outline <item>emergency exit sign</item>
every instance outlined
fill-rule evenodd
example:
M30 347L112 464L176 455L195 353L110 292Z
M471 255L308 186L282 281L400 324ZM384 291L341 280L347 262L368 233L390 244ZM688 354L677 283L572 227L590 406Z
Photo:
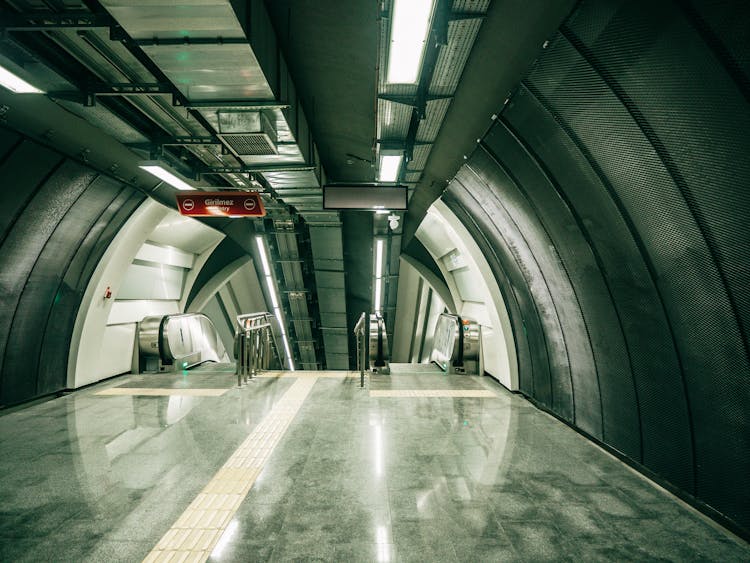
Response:
M176 194L178 209L182 215L196 217L263 217L266 213L260 196L257 192L228 191L224 192L201 192L185 194L181 193Z

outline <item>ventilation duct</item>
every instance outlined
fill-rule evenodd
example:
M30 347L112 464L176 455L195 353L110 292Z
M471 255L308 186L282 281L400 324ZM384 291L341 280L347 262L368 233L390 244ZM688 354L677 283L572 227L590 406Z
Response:
M251 111L217 111L219 137L236 156L246 156L273 155L278 153L276 146L277 142L277 133L271 120L265 112Z

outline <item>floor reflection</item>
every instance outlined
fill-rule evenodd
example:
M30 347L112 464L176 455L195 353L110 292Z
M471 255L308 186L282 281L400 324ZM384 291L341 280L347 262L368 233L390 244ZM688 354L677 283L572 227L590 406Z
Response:
M289 560L463 561L572 559L577 560L750 560L750 547L723 533L568 428L485 378L418 375L371 379L372 389L491 389L496 397L371 397L353 378L319 378L210 555L212 561ZM0 417L0 560L138 561L148 553L294 382L295 378L264 378L218 397L96 396L88 390ZM213 384L206 378L191 379L207 389ZM131 387L143 387L146 379L132 379Z

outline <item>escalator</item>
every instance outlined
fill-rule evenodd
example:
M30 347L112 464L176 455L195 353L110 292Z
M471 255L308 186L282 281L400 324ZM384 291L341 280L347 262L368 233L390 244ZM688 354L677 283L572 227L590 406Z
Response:
M174 315L145 317L139 324L138 334L139 372L159 372L180 371L206 362L229 363L231 360L217 330L210 318L200 312Z

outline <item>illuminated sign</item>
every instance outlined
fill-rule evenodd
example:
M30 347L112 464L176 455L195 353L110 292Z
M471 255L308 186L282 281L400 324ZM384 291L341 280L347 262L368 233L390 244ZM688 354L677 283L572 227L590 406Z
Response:
M265 210L260 195L256 192L231 191L223 192L202 192L180 193L176 194L178 209L182 215L197 217L260 217L265 216Z

